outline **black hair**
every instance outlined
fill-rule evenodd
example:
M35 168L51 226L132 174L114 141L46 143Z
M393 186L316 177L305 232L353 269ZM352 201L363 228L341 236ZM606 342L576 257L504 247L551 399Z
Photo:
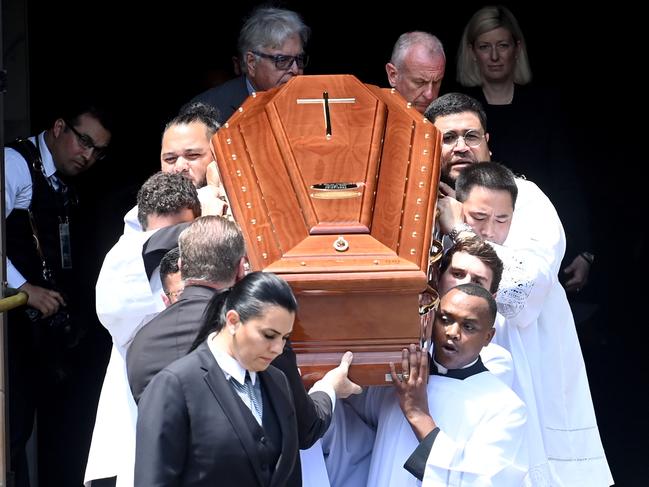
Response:
M211 105L196 101L192 101L185 104L180 108L178 114L165 125L164 131L168 130L171 126L180 125L186 125L197 122L205 125L210 137L221 127L218 122L219 116L219 111Z
M459 175L456 181L455 187L457 201L464 202L468 198L472 189L477 186L492 190L506 191L510 194L512 201L512 208L515 207L518 191L514 175L511 170L499 163L487 161L469 165Z
M259 271L250 273L230 288L220 292L211 299L203 315L201 327L189 351L193 350L206 340L209 333L222 331L226 323L226 313L231 309L238 313L242 323L263 315L268 306L278 306L294 314L297 310L297 301L288 283L274 274Z
M196 189L191 181L179 174L158 172L147 179L138 192L137 198L138 214L138 220L143 229L147 230L149 215L168 215L177 213L185 209L190 209L196 218L201 215L201 209Z
M77 97L71 97L65 105L61 107L59 117L70 124L75 127L79 124L81 115L87 114L99 121L103 128L112 134L115 126L113 114L108 110L106 102L98 97L94 97L83 95Z
M179 247L174 247L165 253L160 262L159 272L162 283L164 289L165 285L165 278L170 274L174 274L180 271L178 264L179 254ZM167 288L163 290L168 291Z
M500 283L502 278L503 268L503 263L502 261L492 246L477 236L473 236L459 239L443 256L440 265L440 276L444 274L450 265L455 254L463 252L475 257L491 270L493 275L491 286L489 290L492 294L497 292Z
M486 134L487 130L487 115L481 103L477 100L467 95L460 93L449 93L439 97L432 102L426 110L424 116L433 123L440 117L467 112L472 112L478 117L483 130Z
M456 289L467 295L479 297L485 299L487 302L490 316L489 316L492 327L494 325L497 312L497 305L495 300L491 293L486 289L478 284L472 283L464 283L466 284L461 284L451 289Z

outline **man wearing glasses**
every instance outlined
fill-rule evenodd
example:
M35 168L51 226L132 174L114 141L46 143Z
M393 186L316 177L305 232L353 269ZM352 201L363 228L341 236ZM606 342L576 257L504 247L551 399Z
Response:
M531 464L530 476L553 485L572 485L607 486L613 483L598 429L583 358L572 314L564 291L558 279L558 272L567 245L562 224L551 202L533 182L519 178L513 180L518 192L509 230L497 236L491 232L485 232L475 221L486 208L495 208L499 194L488 186L498 180L493 165L480 164L490 160L485 110L476 99L457 93L449 93L432 102L425 115L442 134L441 168L442 178L440 189L446 196L438 201L441 229L460 238L474 231L495 241L495 249L504 264L503 276L496 300L505 322L498 330L495 341L510 351L514 364L514 389L528 405L528 423L537 425L535 446L530 455ZM469 208L460 206L460 211L452 211L453 218L445 219L443 215L453 207L457 210L455 186L460 200L468 198L474 190L468 191L463 187L469 178L473 179L472 185L482 191L483 198L474 200L470 206L481 210L468 217Z
M16 486L28 485L25 452L25 445L31 434L37 399L37 392L45 387L45 383L59 373L60 356L66 347L73 346L67 340L74 340L71 333L75 317L75 303L67 303L68 297L74 296L76 272L79 268L75 253L80 250L72 245L76 199L68 185L69 179L86 171L104 156L111 138L111 123L107 115L98 107L85 101L67 109L46 131L28 139L16 141L5 148L5 181L7 272L9 286L28 293L28 304L9 313L8 321L11 455L11 467L16 475Z
M219 123L224 123L252 92L265 91L285 83L294 76L301 75L308 62L308 56L303 52L310 34L310 28L304 24L300 16L295 12L289 10L274 8L257 8L245 22L240 32L238 43L239 60L243 75L204 92L195 97L193 101L200 101L216 107L219 112Z

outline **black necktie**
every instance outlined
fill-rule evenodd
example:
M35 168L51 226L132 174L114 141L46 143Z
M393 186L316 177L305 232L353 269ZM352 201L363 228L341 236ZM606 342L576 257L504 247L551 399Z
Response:
M247 396L252 407L251 411L260 425L262 424L263 412L263 408L260 390L252 384L251 378L248 371L246 371L245 381L243 385L238 382L234 377L231 377L231 383L238 392Z

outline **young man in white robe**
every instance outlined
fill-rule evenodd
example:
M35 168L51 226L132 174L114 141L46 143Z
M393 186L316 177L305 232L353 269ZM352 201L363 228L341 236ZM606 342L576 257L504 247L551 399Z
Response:
M430 366L428 351L411 345L409 350L404 348L400 375L391 364L394 388L370 387L360 396L349 399L349 403L363 420L377 428L367 485L385 487L398 485L402 487L424 485L433 487L452 485L514 487L520 486L527 472L527 443L525 430L526 414L525 406L515 393L485 367L480 358L480 351L493 338L496 304L489 291L473 282L454 287L442 297L432 330L433 351Z
M96 306L98 316L102 324L111 334L113 345L100 396L84 481L85 486L94 480L116 477L116 487L132 487L135 450L135 429L137 409L129 387L126 370L125 355L130 342L139 328L145 324L166 306L160 294L162 287L158 276L154 274L149 281L142 256L143 245L159 229L179 223L191 221L200 215L200 204L195 187L189 180L180 176L161 172L155 174L144 183L138 194L139 221L144 231L125 233L105 257L96 287Z
M573 319L564 290L558 280L558 271L565 249L565 235L559 218L552 204L539 188L530 181L515 178L518 195L512 219L503 234L503 223L493 219L491 228L485 228L475 217L469 222L489 240L501 239L495 247L506 266L497 299L499 310L506 320L498 329L496 341L512 353L516 374L514 388L527 404L531 423L538 423L537 439L531 438L531 466L529 478L533 484L607 487L613 482L599 434L582 355ZM485 114L477 100L453 92L432 103L426 115L442 133L442 178L445 195L456 196L451 186L468 166L490 158ZM459 237L466 233L469 210L455 212L459 217L449 231ZM440 200L441 211L453 202L444 198Z
M331 487L355 487L366 484L368 475L373 443L375 439L375 429L361 420L352 408L344 401L337 405L332 424L322 440ZM460 240L447 251L441 261L438 291L442 296L452 288L460 284L473 283L481 286L495 296L500 282L503 270L502 262L491 245L476 236L470 236ZM491 342L480 351L481 359L486 368L511 388L514 378L514 369L511 354L502 347ZM429 344L432 330L425 330L424 334ZM502 315L496 318L502 320Z

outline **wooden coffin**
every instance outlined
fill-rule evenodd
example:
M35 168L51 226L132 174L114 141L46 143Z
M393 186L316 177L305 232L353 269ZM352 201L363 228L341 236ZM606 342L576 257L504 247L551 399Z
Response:
M363 385L389 383L389 361L400 362L401 349L411 343L419 343L421 335L417 295L426 288L428 259L440 168L440 139L434 126L393 91L362 83L352 75L298 76L279 88L251 95L215 135L213 142L219 168L235 217L245 235L252 269L277 273L290 283L300 303L292 340L305 382L336 366L345 350L355 352L350 378Z

